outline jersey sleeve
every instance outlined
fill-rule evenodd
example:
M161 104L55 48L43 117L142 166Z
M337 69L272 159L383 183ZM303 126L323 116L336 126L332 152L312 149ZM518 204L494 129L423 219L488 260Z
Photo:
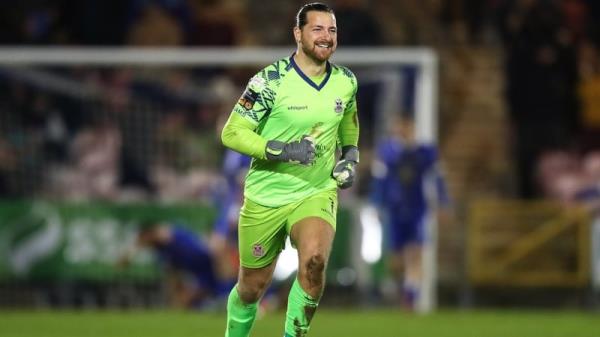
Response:
M241 116L235 112L232 112L223 129L221 134L221 138L223 145L237 152L259 159L266 159L265 150L268 141L255 132L256 126L249 120Z
M250 79L243 93L237 103L234 107L232 113L238 114L253 124L258 125L262 119L268 115L273 107L275 96L275 92L274 88L264 76L265 72L262 71Z
M439 205L443 207L447 207L450 203L450 199L444 176L439 159L437 148L433 146L427 146L428 153L428 157L430 162L431 168L431 173L433 177L435 184L437 199Z
M358 85L356 77L353 73L346 69L345 69L347 73L349 73L348 77L349 76L352 87L352 95L350 100L346 106L345 109L344 114L348 114L357 111L356 97L358 89Z
M359 127L357 106L356 97L358 87L355 75L345 68L344 71L350 79L352 86L352 92L351 97L344 110L344 114L339 126L338 135L342 146L350 145L357 146L359 137Z
M235 105L223 130L221 135L222 141L225 146L238 152L259 159L265 159L265 149L267 141L255 131L261 121L269 115L274 105L276 82L268 80L268 76L267 67L250 79L243 93Z

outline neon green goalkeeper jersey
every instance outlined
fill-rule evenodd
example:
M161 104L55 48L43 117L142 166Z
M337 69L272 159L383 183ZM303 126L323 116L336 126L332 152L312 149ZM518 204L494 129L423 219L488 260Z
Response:
M357 106L356 102L357 80L353 73L344 67L327 63L325 76L317 84L304 74L291 56L273 63L251 78L245 91L231 113L238 114L256 126L255 132L266 140L276 140L284 142L300 140L303 135L310 135L314 138L316 151L314 164L307 166L296 164L254 158L245 181L245 197L263 206L276 207L297 201L324 190L338 188L331 174L336 161L335 156L337 145L357 145L358 131ZM340 128L342 120L357 132L355 137L344 137L343 130L348 130L348 126Z

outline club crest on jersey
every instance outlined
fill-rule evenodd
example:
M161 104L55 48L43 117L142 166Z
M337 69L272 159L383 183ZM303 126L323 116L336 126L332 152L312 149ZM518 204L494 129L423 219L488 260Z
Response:
M337 115L338 113L338 115L342 113L344 109L343 106L343 102L341 98L337 98L335 101L335 105L334 110Z
M263 246L260 244L254 244L252 247L252 255L255 257L261 257L265 254Z

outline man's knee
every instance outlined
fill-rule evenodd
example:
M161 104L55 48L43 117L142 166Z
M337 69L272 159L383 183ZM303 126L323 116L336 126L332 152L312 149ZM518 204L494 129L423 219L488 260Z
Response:
M305 276L310 286L314 287L317 286L321 286L323 282L323 274L326 264L326 260L324 255L319 253L315 253L310 256L304 265L304 270Z
M263 277L254 277L246 278L242 277L238 282L238 289L239 295L242 301L247 304L256 303L261 298L269 284L269 277Z
M249 304L258 302L262 294L264 287L262 284L255 284L257 283L248 284L238 283L238 290L240 298L244 303Z
M312 255L311 255L309 259L306 264L306 268L308 272L313 273L322 273L325 267L325 258L323 254L317 253Z

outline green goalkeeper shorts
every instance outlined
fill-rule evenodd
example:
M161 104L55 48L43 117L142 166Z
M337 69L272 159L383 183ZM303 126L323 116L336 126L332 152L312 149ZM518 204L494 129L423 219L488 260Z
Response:
M240 259L240 265L249 268L260 268L268 265L273 262L284 248L286 239L291 232L292 225L307 217L319 217L328 222L335 230L336 226L337 204L337 189L320 192L300 201L279 207L268 207L260 205L246 198L240 212L238 231Z

